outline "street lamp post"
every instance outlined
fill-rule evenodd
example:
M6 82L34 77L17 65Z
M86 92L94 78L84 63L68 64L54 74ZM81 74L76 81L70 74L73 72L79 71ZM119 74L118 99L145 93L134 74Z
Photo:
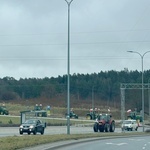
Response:
M150 116L150 79L148 79L148 95L149 107L149 118Z
M66 0L65 0L68 6L68 53L67 62L68 60L67 67L67 77L68 75L67 82L67 134L70 134L70 7L71 3L73 0L68 1Z
M94 85L92 88L92 108L94 111Z
M144 131L144 87L143 80L144 82L143 78L144 80L143 75L143 59L146 53L150 52L150 51L146 51L143 55L140 53L136 51L126 51L131 53L135 53L139 55L140 55L141 59L142 67L142 116L143 120L142 124L143 128L143 133Z

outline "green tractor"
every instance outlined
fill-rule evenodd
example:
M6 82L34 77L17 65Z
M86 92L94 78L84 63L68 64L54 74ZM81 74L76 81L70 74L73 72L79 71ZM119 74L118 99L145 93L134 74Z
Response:
M143 119L141 115L140 116L140 112L139 114L136 110L134 111L127 111L128 115L127 113L127 119L132 119L137 121L138 123L143 122Z
M44 110L43 111L42 104L38 105L37 103L34 108L34 110L37 118L38 117L47 117L47 112L48 111Z
M70 111L70 115L69 113L70 118L78 119L78 115L73 112L75 111L71 110ZM67 112L65 115L66 119L68 115L67 116Z
M86 119L91 120L95 120L98 116L98 114L97 109L92 110L94 109L90 109L90 112L86 114Z
M0 106L0 115L9 115L9 112L6 108L6 106Z

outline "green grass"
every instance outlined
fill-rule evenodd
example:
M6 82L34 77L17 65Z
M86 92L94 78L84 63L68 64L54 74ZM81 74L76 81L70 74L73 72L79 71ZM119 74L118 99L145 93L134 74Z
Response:
M59 135L36 135L38 136L33 135L27 136L29 135L22 136L18 136L8 137L0 138L0 149L3 150L15 150L23 148L28 147L36 146L42 144L51 143L61 141L69 140L73 139L76 140L86 138L98 137L101 138L105 137L120 136L124 136L139 135L143 135L147 133L144 133L112 133L95 133L91 134L78 134L66 135L62 134L61 136Z
M20 117L4 116L0 116L0 125L5 124L5 125L8 124L8 125L15 124L20 124Z
M67 120L65 119L66 120L56 119L52 118L54 119L47 119L49 118L43 120L46 121L47 125L50 126L62 126L66 125ZM85 124L83 125L88 124L95 122L91 120L92 121L86 120L88 121L85 120L71 119L70 122L71 125L83 124Z
M14 116L16 117L12 116L0 116L0 126L18 126L20 123L20 117L18 116ZM41 117L40 119L47 123L48 126L62 126L66 125L67 120L64 118L65 119L61 118L56 118L58 119L54 118L48 118L50 117L43 118ZM70 119L70 123L71 125L84 124L88 124L93 123L93 120L86 120L88 121L84 120L74 119Z
M0 116L0 126L5 125L16 125L20 124L20 112L22 111L29 110L33 110L34 106L27 106L19 104L5 103L6 107L9 111L9 114L11 115L5 116ZM66 108L60 107L52 107L51 112L50 118L51 118L50 120L48 116L47 119L43 120L47 122L47 125L51 125L52 126L57 125L55 126L62 125L66 125L65 112L66 114ZM81 113L84 117L85 116L85 118L83 117L81 118L85 119L86 119L86 112L87 114L89 110L88 109L74 108L75 113L79 114L80 112L79 118L80 118ZM71 125L80 124L84 124L89 123L88 119L87 121L78 121L80 120L78 119L76 120L71 120ZM18 117L12 117L12 115L16 115ZM55 119L55 117L62 118L59 120L60 119ZM65 120L61 119L64 118Z
M10 103L6 103L6 105L5 103L6 107L9 111L10 115L18 115L18 116L20 115L20 111L31 110L32 110L34 109L34 105L27 106L26 104L18 104L12 103L14 104ZM63 107L51 107L51 116L56 117L65 117L65 113L67 112L67 108ZM83 108L77 107L79 108L73 108L74 112L80 117L86 117L86 114L89 113L89 109ZM120 117L120 110L115 109L117 108L112 108L111 111L112 114L115 119L119 119ZM107 110L109 108L102 107L98 113L108 113ZM43 106L43 108L44 110L46 106Z
M27 106L19 104L6 103L6 108L9 110L10 116L0 116L0 126L5 126L3 125L11 126L9 125L15 126L20 124L20 112L22 111L29 110L33 110L34 106ZM52 107L51 111L50 120L48 116L44 121L46 121L47 125L52 126L57 126L66 125L65 112L66 114L66 108L60 107ZM85 121L84 119L86 119L86 115L89 111L88 109L82 108L74 108L74 112L80 116L78 117L83 119L84 120L77 119L71 120L71 125L82 124L86 124L93 123L93 120L89 121L90 120ZM17 115L17 117L11 117L11 115ZM60 119L55 119L55 117L62 118L59 120ZM114 110L114 113L116 113L116 110ZM64 120L62 119L63 117L64 119Z

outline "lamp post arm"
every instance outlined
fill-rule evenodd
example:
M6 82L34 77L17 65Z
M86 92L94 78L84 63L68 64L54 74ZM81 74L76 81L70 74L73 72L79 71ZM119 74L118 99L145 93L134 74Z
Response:
M143 55L142 57L144 57L145 54L150 52L150 51L146 51Z
M70 5L73 0L69 1L65 0L67 2L68 6Z
M139 52L135 51L126 51L132 53L138 53L136 54L140 55L141 59L143 57ZM147 52L146 51L146 53L147 53ZM145 53L144 54L145 56Z

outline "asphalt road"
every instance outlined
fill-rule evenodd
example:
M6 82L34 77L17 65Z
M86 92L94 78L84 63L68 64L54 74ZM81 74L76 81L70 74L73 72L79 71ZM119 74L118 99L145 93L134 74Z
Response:
M29 135L25 133L22 135L19 134L19 127L0 127L0 137L12 136L16 135L14 136L18 136ZM43 134L47 135L60 134L67 134L67 127L65 126L48 126L47 128L46 126L45 133ZM89 133L94 133L93 128L93 127L76 126L75 126L71 126L70 129L70 133L73 134ZM119 133L122 132L121 129L122 128L117 128L116 127L115 132ZM142 132L142 127L140 127L139 126L138 131L130 131L131 132ZM146 127L145 130L147 129ZM129 132L129 131L125 131L128 132ZM38 132L37 134L39 134Z
M73 144L69 144L65 146L61 146L60 148L57 147L56 149L59 150L95 150L99 149L106 150L150 150L150 136L145 136L141 137L133 137L123 138L109 139L97 140L90 142L84 142ZM49 150L53 148L51 148L50 148L46 150ZM52 149L54 150L55 148Z
M150 150L150 135L149 137L145 137L139 138L138 137L130 138L110 139L104 140L98 139L100 140L95 140L92 142L87 142L81 140L74 140L64 141L67 143L62 142L58 142L49 144L40 145L36 147L23 149L26 150L48 150L52 149L54 150L55 148L54 147L59 145L60 144L62 148L61 150L81 150L79 149L86 150L100 149L107 150ZM22 135L19 134L19 127L1 127L0 130L0 137L14 136L31 136L27 134L26 133ZM67 127L65 126L48 126L45 130L45 135L63 134L67 134ZM70 129L70 133L73 134L89 133L93 133L94 134L93 128L92 127L76 126L71 126ZM139 131L125 131L128 132L142 132L143 127L139 127L138 130ZM121 130L121 128L116 128L115 132L119 133L123 132ZM69 141L69 147L63 146L65 143L67 146ZM43 136L38 133L37 136ZM58 150L58 146L56 149ZM146 127L145 130L147 129ZM77 143L80 142L79 144Z

